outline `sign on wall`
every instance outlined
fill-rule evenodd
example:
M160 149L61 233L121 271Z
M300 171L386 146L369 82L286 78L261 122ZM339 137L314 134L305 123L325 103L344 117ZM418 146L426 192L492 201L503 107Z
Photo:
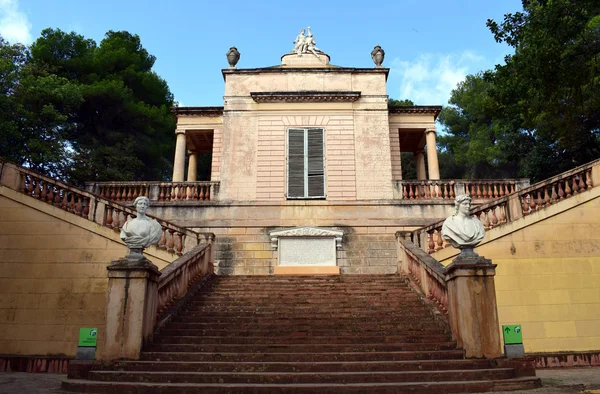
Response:
M78 346L81 347L97 347L97 335L98 331L97 328L80 328Z
M505 345L516 344L523 344L522 336L522 332L521 325L503 325L502 328L504 340Z

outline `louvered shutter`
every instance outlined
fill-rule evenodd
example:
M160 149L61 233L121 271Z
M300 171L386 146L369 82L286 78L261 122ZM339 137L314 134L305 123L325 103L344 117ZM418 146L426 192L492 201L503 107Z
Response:
M324 197L325 193L324 186L324 158L323 129L307 129L307 182L308 190L307 197Z
M304 182L305 174L305 154L304 150L305 144L305 129L290 129L288 133L288 197L295 198L300 198L305 197L305 186Z

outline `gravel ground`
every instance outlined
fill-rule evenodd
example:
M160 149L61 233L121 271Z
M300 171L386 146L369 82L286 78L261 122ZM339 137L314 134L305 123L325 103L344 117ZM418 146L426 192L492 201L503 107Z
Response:
M502 392L515 394L519 393L526 394L562 394L585 393L595 393L600 394L600 367L591 367L587 368L557 369L546 369L537 371L537 375L542 379L543 387L539 389L522 391ZM61 381L66 378L66 375L58 374L48 374L42 373L38 374L24 373L0 373L0 394L58 394L63 392L60 389Z

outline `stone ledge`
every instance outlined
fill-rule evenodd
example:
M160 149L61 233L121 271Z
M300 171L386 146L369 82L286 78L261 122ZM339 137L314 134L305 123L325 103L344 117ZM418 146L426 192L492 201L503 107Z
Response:
M275 266L274 269L274 275L340 275L340 268L337 266Z

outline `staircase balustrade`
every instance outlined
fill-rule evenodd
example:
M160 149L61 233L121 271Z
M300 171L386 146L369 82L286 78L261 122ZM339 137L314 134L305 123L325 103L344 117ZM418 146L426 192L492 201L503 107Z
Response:
M482 200L487 200L502 197L524 188L530 183L527 179L505 179L501 180L399 180L395 181L396 198L404 200L454 200L456 195L467 194L471 195L473 199Z
M119 233L125 221L135 218L137 214L134 208L121 205L101 196L77 188L60 181L10 163L2 162L2 185L6 186L38 200L59 208L113 230ZM156 246L169 252L180 256L201 242L207 237L215 235L196 232L176 225L167 221L148 215L158 221L162 228L162 236ZM138 195L144 191L138 189Z
M409 240L403 238L411 233L397 232L396 237L399 248L399 252L403 252L403 256L398 256L403 265L399 267L400 272L409 277L413 283L417 285L421 293L434 304L443 315L447 316L448 312L448 291L444 275L444 268L441 264L426 253Z
M486 231L503 225L545 208L560 201L591 189L596 186L593 180L600 178L600 159L522 189L483 204L471 211L471 216L477 217L483 224ZM450 246L441 236L441 229L445 219L414 231L409 235L412 241L430 254Z
M112 201L133 201L139 196L147 196L151 201L166 202L178 202L182 201L195 202L204 202L213 201L217 199L219 187L219 182L93 182L85 184L89 191L96 193L105 198Z
M159 316L169 309L174 302L184 297L192 285L203 276L213 273L212 256L212 245L215 238L214 233L207 237L207 243L198 245L189 252L179 258L163 269L158 282L157 303L157 321L164 322L165 318L159 320Z

